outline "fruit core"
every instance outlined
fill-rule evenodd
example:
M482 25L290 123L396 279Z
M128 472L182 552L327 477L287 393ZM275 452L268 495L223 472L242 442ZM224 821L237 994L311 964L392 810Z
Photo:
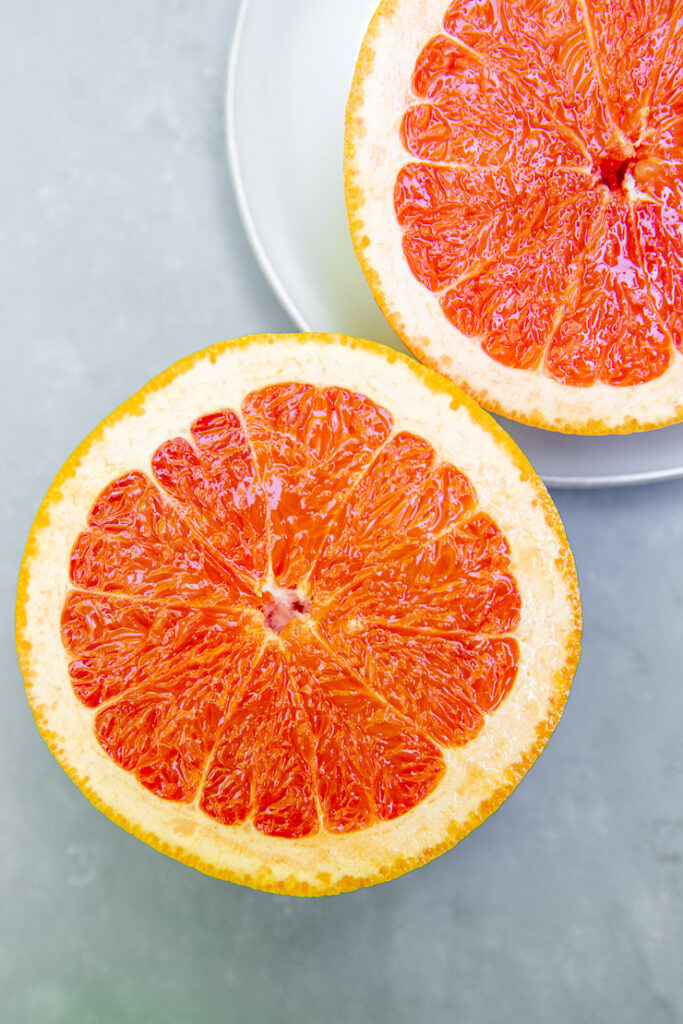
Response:
M264 592L264 601L262 610L267 628L279 635L293 619L303 619L310 613L312 605L310 601L300 595L298 590L279 587L271 583Z
M628 172L632 170L636 162L636 158L623 158L606 155L601 160L599 164L599 170L602 183L613 191L618 191L623 187L624 181Z

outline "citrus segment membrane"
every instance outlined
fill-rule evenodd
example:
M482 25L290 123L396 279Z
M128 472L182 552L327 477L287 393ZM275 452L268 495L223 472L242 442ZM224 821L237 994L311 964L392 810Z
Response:
M365 396L342 389L283 382L247 395L239 411L221 410L196 419L187 437L170 439L153 452L150 474L137 470L118 478L99 495L71 556L71 589L62 612L62 633L74 694L92 712L95 737L108 756L159 798L194 803L222 826L247 822L266 835L297 839L320 831L351 832L404 814L427 796L445 772L445 750L475 737L515 683L519 652L513 634L520 621L521 604L506 539L490 515L480 512L472 484L455 466L439 460L430 442L394 428L392 415Z
M422 47L414 66L409 103L401 121L401 137L409 158L397 174L393 198L406 260L417 281L436 294L446 319L503 366L533 371L569 387L638 385L665 375L681 342L680 297L683 286L680 174L683 160L683 7L678 0L457 0L444 10L442 30ZM653 187L641 188L641 181L649 175Z

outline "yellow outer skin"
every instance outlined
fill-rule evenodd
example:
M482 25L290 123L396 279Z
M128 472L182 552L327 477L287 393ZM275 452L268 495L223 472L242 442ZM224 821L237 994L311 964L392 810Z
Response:
M510 793L543 750L564 709L580 653L581 618L580 597L574 563L560 518L545 488L516 444L490 417L448 380L407 358L376 343L332 335L304 335L282 336L260 335L223 343L189 356L160 374L111 414L76 449L59 472L42 503L31 528L20 571L16 612L16 636L19 661L26 685L27 696L43 739L74 783L95 806L117 824L161 852L207 874L258 889L298 896L330 895L389 880L430 861L453 846L492 813ZM40 540L60 502L65 483L77 475L80 462L97 445L108 428L129 417L141 415L146 399L186 373L197 363L208 359L213 363L221 353L257 346L267 360L267 346L283 342L293 345L340 346L354 350L360 360L365 352L381 356L387 364L404 363L434 396L445 396L453 409L463 407L481 429L492 437L518 471L522 480L532 485L543 516L558 541L560 555L555 559L559 575L566 582L571 629L564 647L564 658L552 675L552 694L543 719L536 727L534 740L519 759L505 769L503 782L462 822L452 822L437 842L425 846L416 856L397 856L389 861L374 864L372 870L357 874L350 873L332 882L319 875L311 879L298 874L275 879L265 862L259 871L246 872L218 865L124 815L114 802L102 799L96 784L69 755L61 738L50 728L49 715L39 698L41 677L38 665L42 636L47 627L44 622L31 620L28 611L29 584L42 571L36 555ZM209 410L197 408L197 416Z
M390 270L384 273L370 253L368 231L364 210L366 202L365 176L367 172L368 153L359 154L367 129L362 110L375 67L377 52L386 47L385 32L392 21L403 14L407 3L415 8L413 24L423 30L436 5L444 14L448 6L447 0L381 0L369 24L357 61L346 111L343 167L347 213L352 241L357 258L376 301L392 328L411 352L424 364L447 376L489 411L535 427L557 432L584 435L626 434L659 428L683 421L683 354L674 349L674 363L661 377L641 385L624 387L597 384L586 388L575 388L552 381L553 393L542 402L525 400L513 401L510 397L518 387L525 389L521 379L526 372L536 376L536 371L523 371L506 367L489 357L492 374L507 373L509 387L491 386L479 369L476 380L467 370L450 368L448 359L429 351L437 332L406 325L405 296L415 283L419 290L427 291L416 279L402 281L398 299L387 294ZM643 400L631 402L632 408L616 417L600 409L600 397L592 398L590 393L599 390L620 392L626 406L628 392L640 392ZM586 405L580 416L559 412L556 406L557 396L574 391L583 393ZM675 382L667 401L662 401L654 417L647 395L649 388L656 388L668 374ZM456 330L439 310L443 330L472 345L471 340ZM383 140L378 140L377 161L384 168L386 155L382 150ZM387 174L387 186L393 195L393 172L391 168ZM406 150L404 162L416 160ZM416 45L414 59L421 48ZM427 39L438 30L428 32Z

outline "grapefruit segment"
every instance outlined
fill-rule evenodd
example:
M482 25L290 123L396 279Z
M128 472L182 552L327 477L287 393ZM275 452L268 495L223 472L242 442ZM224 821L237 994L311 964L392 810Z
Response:
M519 621L520 597L509 567L509 560L504 539L497 528L487 516L478 516L444 536L423 542L399 539L384 553L366 559L364 566L346 586L330 595L320 592L329 607L322 620L329 624L340 619L378 619L383 622L412 627L430 626L441 631L465 631L477 633L505 633L515 628Z
M379 617L406 625L432 624L436 628L499 632L515 627L519 597L510 574L509 552L504 538L489 516L470 514L476 501L469 481L451 465L437 464L433 448L423 440L400 432L385 446L369 471L350 494L331 530L310 577L328 621L349 617Z
M510 168L494 172L408 163L400 172L395 189L395 204L399 223L406 228L403 235L403 250L413 273L430 290L439 292L459 281L465 281L506 259L515 260L515 252L522 245L532 249L554 241L558 233L558 223L570 201L598 206L600 202L588 192L577 198L575 193L586 187L586 178L576 171L557 169L546 190L530 191L519 187ZM532 236L538 225L539 237ZM566 243L571 244L571 231Z
M412 720L437 743L448 746L466 743L483 728L485 714L495 710L513 685L518 666L518 650L514 639L477 637L466 634L444 636L412 629L401 630L391 626L362 623L338 634L330 633L325 637L377 694Z
M61 620L62 642L70 655L69 670L75 694L87 706L93 708L125 693L128 689L147 682L172 681L187 671L202 668L215 673L233 652L249 623L249 618L242 612L220 613L206 607L198 608L133 600L130 596L101 594L85 591L72 591L67 598Z
M679 92L679 99L669 105L661 104L651 120L648 130L651 140L649 151L655 156L669 161L672 166L677 168L680 176L681 163L683 159L683 105L681 101Z
M238 417L232 412L221 411L201 418L191 426L192 444L183 437L168 441L157 449L151 462L154 474L168 495L178 502L184 514L189 516L205 537L210 535L212 544L237 571L253 580L262 577L267 565L267 547L265 499L256 477L251 449Z
M649 173L647 168L636 168L635 183L642 191L634 206L634 217L644 264L653 297L665 321L669 326L677 348L683 352L683 188L679 178L658 168L655 174Z
M401 431L378 454L369 471L361 478L342 504L311 570L311 581L319 595L332 594L366 569L383 561L397 559L403 544L414 544L419 549L432 538L451 528L476 502L470 483L454 466L437 463L433 447L423 439Z
M20 581L17 636L31 704L51 749L84 791L114 819L160 848L205 870L279 892L333 892L378 880L425 861L466 833L500 802L544 745L564 703L577 654L578 606L571 557L548 496L521 455L480 410L442 379L379 347L347 339L283 339L265 338L211 350L166 373L92 434L58 477L34 526Z
M260 643L248 633L249 614L227 616L202 609L170 608L71 592L62 617L62 640L72 657L69 667L75 694L86 706L100 709L94 721L94 731L100 745L117 764L136 775L141 784L162 798L187 801L195 797L205 763L236 687L249 672Z
M202 769L211 748L215 731L224 713L226 684L222 673L207 677L205 670L194 672L183 670L183 687L156 686L153 680L100 709L95 717L94 731L99 744L117 765L134 775L140 783L157 797L177 801L192 800L200 782Z
M338 388L320 390L304 385L287 384L274 386L249 397L243 403L244 420L267 496L272 569L276 583L283 587L295 586L305 577L327 531L328 519L343 493L370 462L376 449L388 438L391 428L391 416L364 397Z
M433 292L438 292L461 279L486 259L497 253L509 226L513 232L520 216L514 207L495 205L496 194L482 189L482 178L454 170L450 172L431 166L407 165L397 183L397 210L400 222L408 225L403 237L403 251L415 277ZM480 250L473 250L470 231L475 222L479 225ZM419 204L424 208L411 217L409 212ZM444 178L450 179L446 188ZM448 199L442 198L445 190ZM456 201L461 196L462 205Z
M529 163L550 169L564 165L574 166L583 163L585 154L581 144L570 132L559 127L546 107L514 76L444 36L432 39L419 56L413 80L413 89L422 102L408 107L403 121L402 132L407 149L419 159L433 161L459 161L482 167L497 165L511 167L519 180L528 179ZM516 130L511 134L508 126L516 122Z
M483 350L505 365L526 369L538 366L561 317L564 297L576 290L583 267L583 256L602 218L603 197L598 193L586 191L575 198L548 208L541 204L534 216L532 229L526 224L509 240L499 259L491 260L457 287L445 293L440 301L447 318L466 334L481 337Z
M659 319L648 289L648 279L642 269L639 250L632 226L630 203L611 196L602 221L600 234L593 252L588 255L582 270L580 286L571 305L567 308L548 351L546 367L554 378L575 386L587 386L599 381L616 386L629 386L650 380L664 373L672 358L670 337Z
M300 632L290 640L291 673L310 721L315 744L315 763L321 812L324 826L334 832L346 832L364 828L379 820L392 819L405 813L421 801L433 787L443 771L444 763L440 750L415 727L414 722L397 714L366 686L362 678L348 671L342 661L330 655L326 646Z
M210 603L212 607L232 607L239 599L250 600L250 593L233 573L163 498L143 472L133 472L119 478L102 492L89 516L89 529L78 537L71 556L71 580L77 587L129 594L150 599ZM173 565L173 573L169 574L168 565Z
M601 86L599 68L586 24L585 8L578 0L484 0L455 0L446 11L443 21L444 30L489 64L497 66L506 81L514 81L517 99L526 107L532 97L535 105L545 109L551 136L558 136L587 156L597 146L610 145L617 135L617 127Z
M445 114L432 104L424 103L411 106L405 113L401 129L403 140L408 151L414 156L422 160L437 162L466 162L466 155L458 139L453 137L452 126Z
M650 103L661 72L670 38L672 18L677 1L673 0L588 0L586 7L601 66L602 78L610 106L626 136L637 138L647 124L650 113Z
M245 684L233 699L226 722L216 743L206 773L200 800L201 809L224 825L237 824L251 816L255 829L267 835L291 838L308 835L317 829L318 822L312 765L313 741L310 726L297 689L290 676L284 652L274 645L268 645Z
M647 128L643 135L643 143L648 152L658 157L675 163L680 162L683 157L683 5L679 1L673 7L670 19L670 33L661 64L653 84ZM680 167L678 173L680 180Z

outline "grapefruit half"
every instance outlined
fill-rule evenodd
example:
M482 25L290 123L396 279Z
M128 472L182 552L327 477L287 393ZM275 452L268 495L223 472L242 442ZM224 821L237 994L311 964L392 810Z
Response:
M422 361L449 376L489 409L528 424L561 431L590 434L632 432L683 420L683 5L680 0L467 0L383 0L373 18L359 56L347 112L345 171L347 205L354 247L378 303L401 339Z
M381 346L345 337L258 336L216 346L184 360L152 381L99 426L69 458L38 511L22 564L17 609L18 650L29 700L43 738L74 782L109 817L154 847L207 873L263 889L301 895L333 893L382 881L422 864L455 843L501 804L542 750L564 707L579 654L580 605L573 561L560 520L544 487L519 450L486 414L446 379Z

